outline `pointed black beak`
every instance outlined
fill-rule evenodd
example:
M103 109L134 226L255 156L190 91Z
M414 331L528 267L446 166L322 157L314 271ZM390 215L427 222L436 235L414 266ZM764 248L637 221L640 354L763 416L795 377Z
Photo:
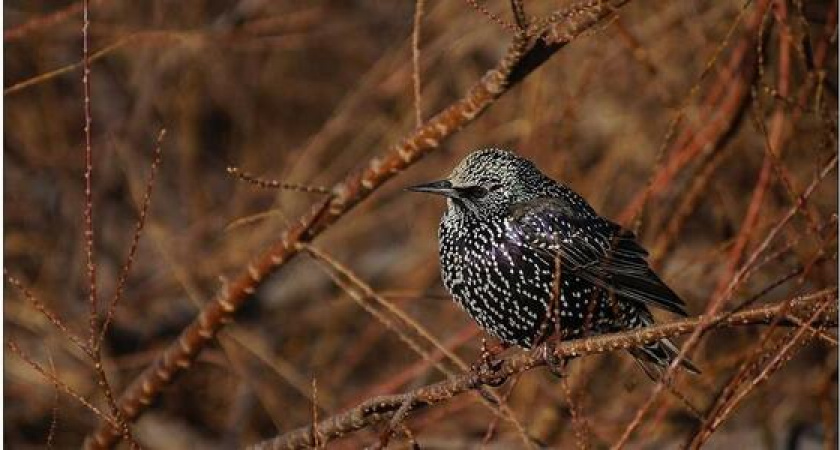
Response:
M405 189L409 191L430 193L450 197L458 197L458 192L452 185L450 181L446 180L441 180L408 187Z

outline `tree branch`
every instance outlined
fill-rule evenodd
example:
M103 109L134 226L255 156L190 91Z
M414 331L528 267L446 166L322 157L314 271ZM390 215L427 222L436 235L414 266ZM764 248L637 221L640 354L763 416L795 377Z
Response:
M578 0L569 10L563 22L554 24L544 35L549 44L545 44L543 38L529 39L527 32L517 32L504 57L476 83L463 98L444 109L387 152L387 156L374 158L361 173L352 173L333 187L331 196L324 201L316 203L309 212L280 234L280 238L247 264L244 270L220 291L213 301L207 303L198 316L162 354L133 381L120 398L119 407L127 421L135 419L172 380L174 376L185 370L225 324L231 321L233 315L268 277L280 268L298 253L298 242L309 242L336 222L357 204L386 182L439 147L442 141L470 123L508 90L538 67L563 46L610 15L629 0ZM86 440L86 448L99 449L111 448L118 438L107 424L100 424L99 429Z
M405 393L372 398L352 409L325 419L317 424L321 445L355 431L389 420L403 406L407 398L412 400L410 411L444 402L454 397L482 386L498 384L517 374L546 364L545 352L523 352L504 360L499 370L493 374L468 373ZM816 314L812 326L837 326L837 289L832 289L801 297L792 301L790 309L784 310L786 301L747 310L733 314L724 313L711 317L711 328L728 328L736 326L767 324L777 317L782 316L782 324L795 327L795 322ZM554 358L568 358L626 349L693 332L703 322L703 317L699 316L636 330L597 336L563 342L554 348ZM311 426L306 426L257 444L250 448L257 450L269 450L305 448L313 445ZM826 298L831 298L835 301L822 310L817 309Z

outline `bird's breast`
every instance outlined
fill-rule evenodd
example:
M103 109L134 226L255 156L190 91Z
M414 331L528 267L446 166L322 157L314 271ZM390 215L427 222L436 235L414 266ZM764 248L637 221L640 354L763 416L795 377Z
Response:
M542 321L551 296L552 262L528 247L528 243L508 220L504 219L492 222L458 223L452 221L442 221L440 229L440 247L441 269L444 284L458 304L470 314L483 328L503 340L522 344L522 339L533 335L533 328Z

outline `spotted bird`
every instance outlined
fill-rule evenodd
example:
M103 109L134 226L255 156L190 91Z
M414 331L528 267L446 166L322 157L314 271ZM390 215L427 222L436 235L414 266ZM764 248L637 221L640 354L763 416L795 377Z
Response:
M446 179L408 188L414 191L438 194L447 197L447 207L439 225L439 254L443 282L457 303L486 331L504 343L532 348L553 335L561 340L650 326L654 321L648 308L652 306L685 316L684 303L652 270L645 259L649 255L638 243L633 233L602 217L576 192L545 175L530 161L509 151L489 147L469 154ZM677 355L677 349L668 339L629 350L648 375L656 379ZM690 361L683 360L683 367L693 372L698 371Z

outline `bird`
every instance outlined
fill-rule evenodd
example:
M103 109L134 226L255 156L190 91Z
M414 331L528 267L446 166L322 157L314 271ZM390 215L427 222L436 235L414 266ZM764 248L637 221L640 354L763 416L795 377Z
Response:
M550 336L563 340L652 326L655 322L649 307L656 307L686 317L685 303L649 266L646 251L630 231L602 216L580 195L567 186L542 173L533 162L508 150L490 147L467 154L446 179L408 187L407 190L444 196L448 202L438 228L440 269L443 283L455 301L485 331L504 345L531 349L547 341ZM649 377L659 379L678 353L677 348L668 338L628 350ZM684 358L680 365L690 372L700 373L692 362Z

